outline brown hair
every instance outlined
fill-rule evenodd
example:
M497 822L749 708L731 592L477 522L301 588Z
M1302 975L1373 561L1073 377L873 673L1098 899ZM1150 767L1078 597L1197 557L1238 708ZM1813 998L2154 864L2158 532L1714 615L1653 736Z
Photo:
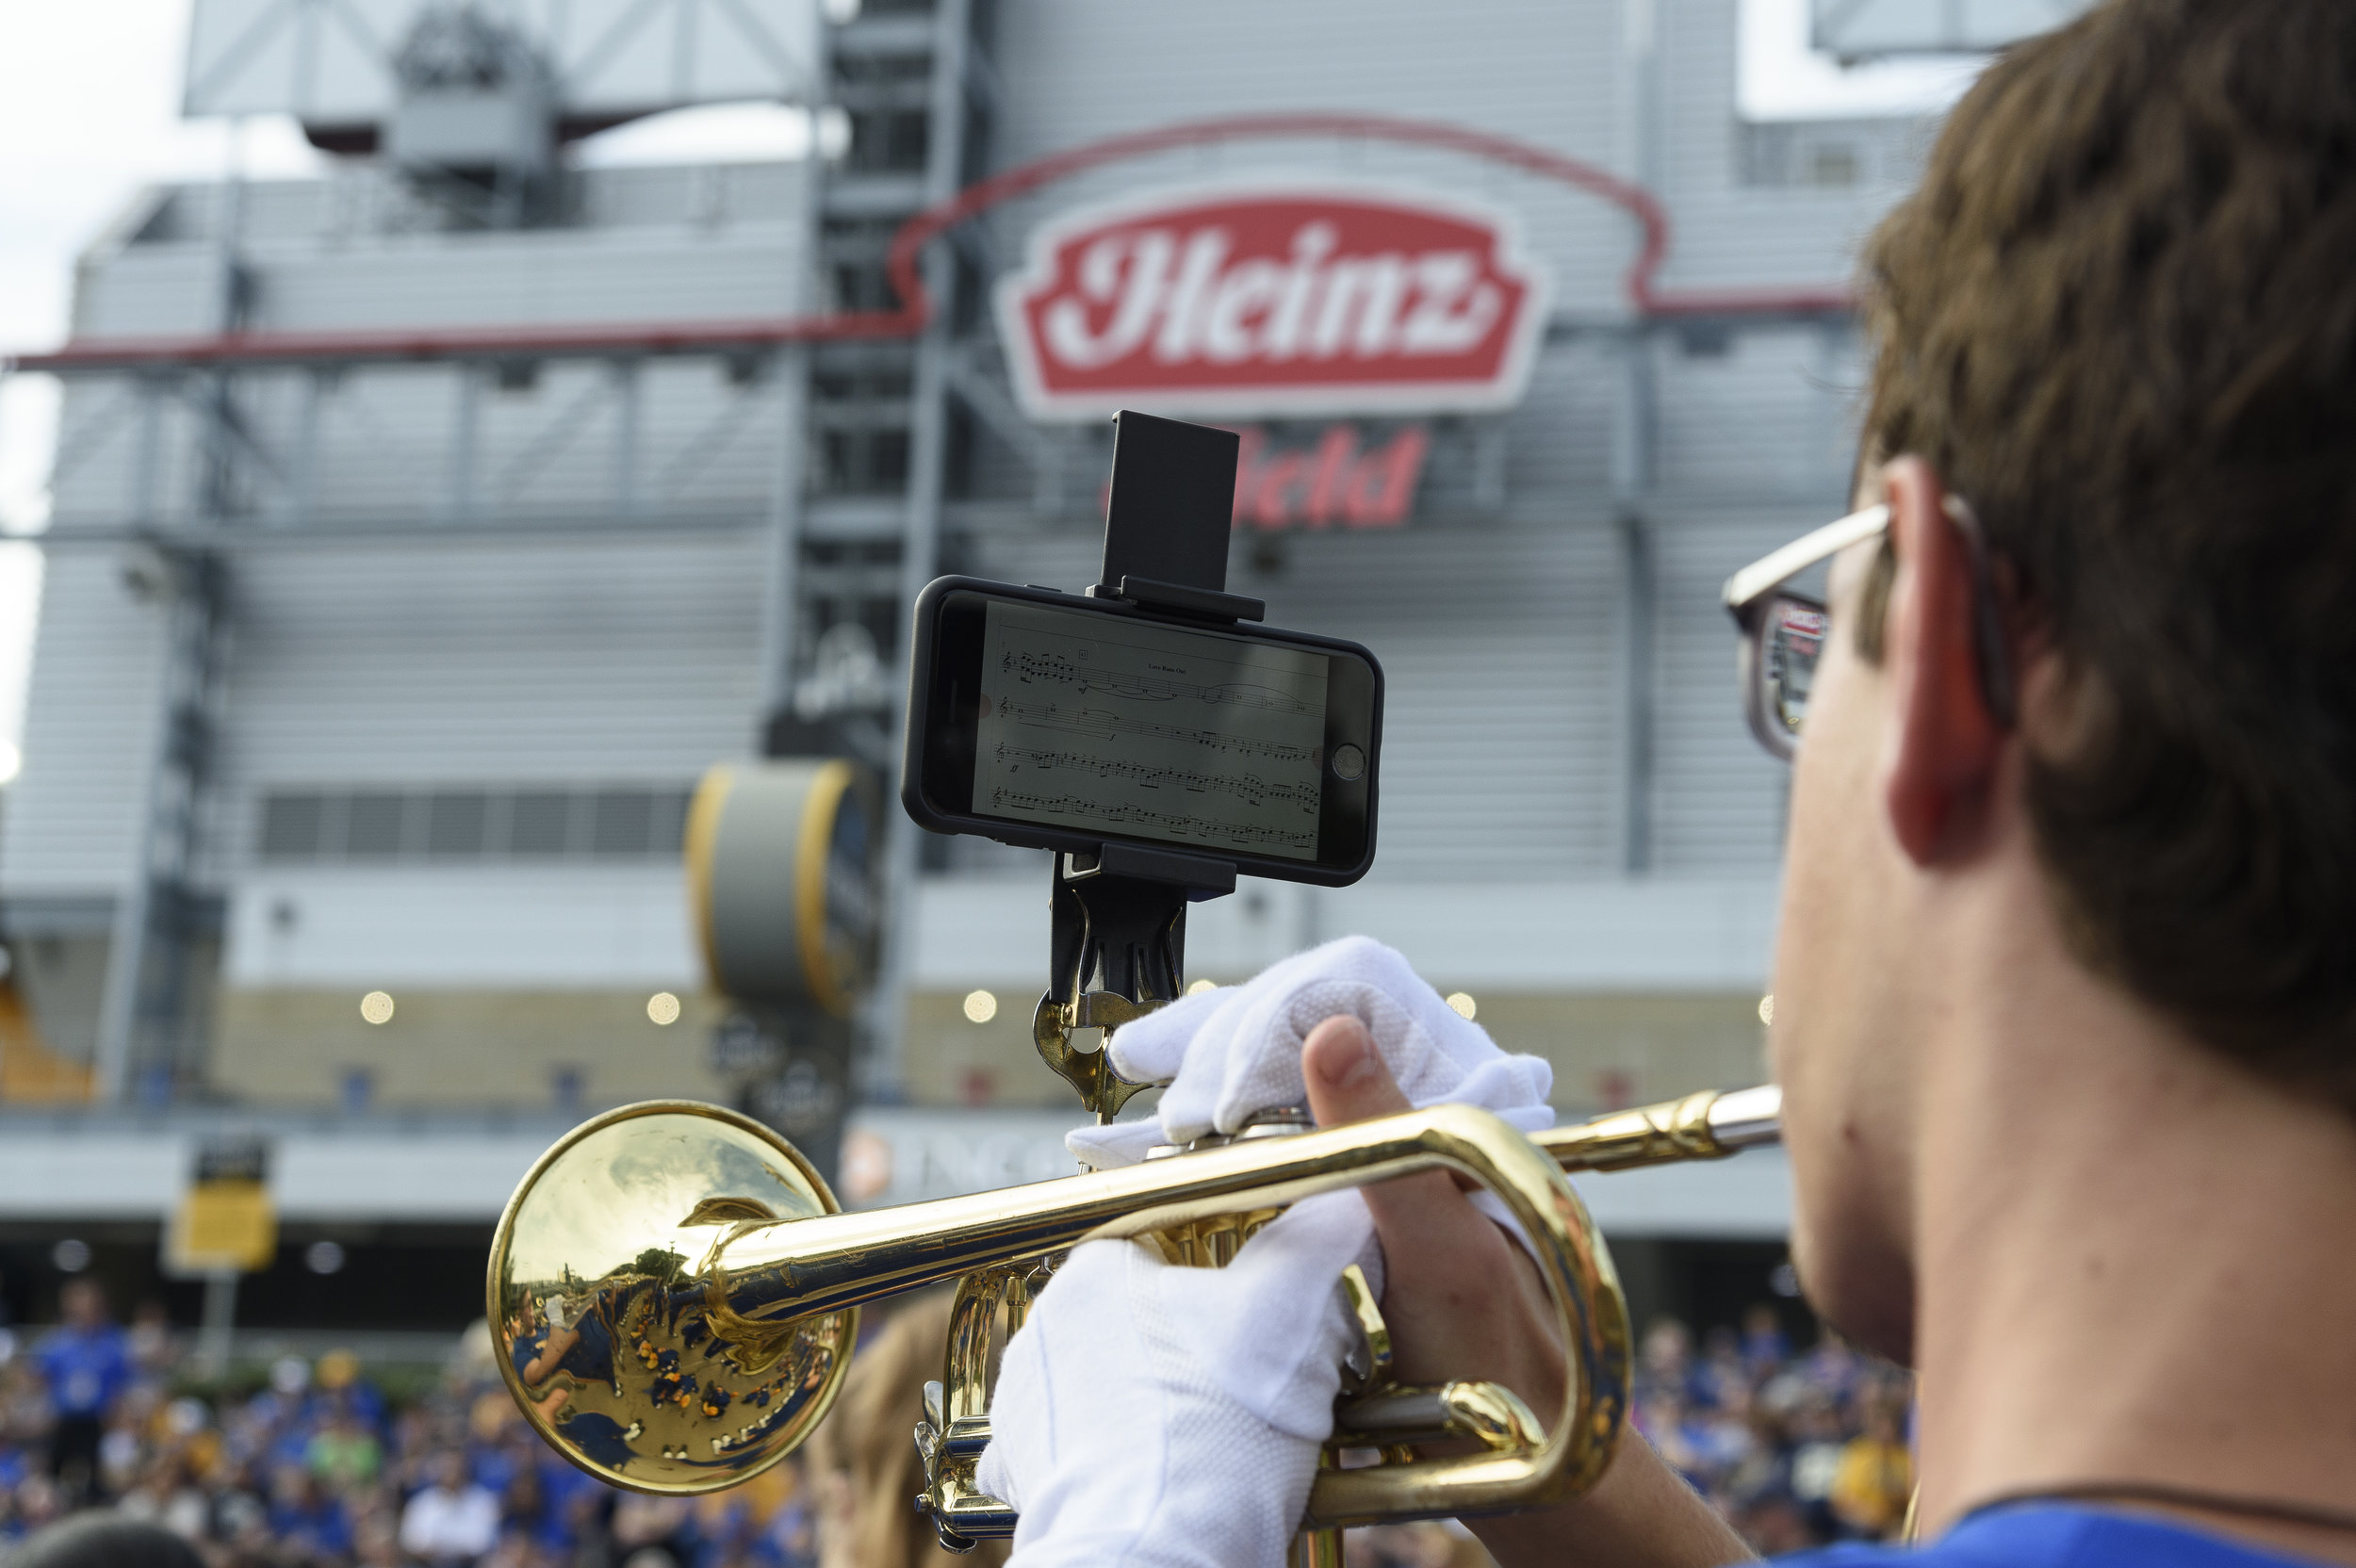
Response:
M2034 757L2027 795L2038 845L2073 941L2086 961L2254 1069L2356 1103L2356 6L2342 0L2115 0L2000 58L1953 113L1917 193L1882 223L1864 258L1869 319L1877 346L1864 449L1923 455L1975 508L2030 619L2059 653L2086 724L2064 754Z
M817 1495L822 1565L855 1564L859 1568L947 1568L950 1564L992 1565L1006 1561L1006 1543L984 1542L972 1555L955 1556L940 1549L929 1518L915 1511L913 1501L925 1483L912 1436L922 1414L923 1384L942 1375L952 1297L945 1291L914 1298L898 1306L886 1325L859 1349L835 1406L808 1445L808 1474Z

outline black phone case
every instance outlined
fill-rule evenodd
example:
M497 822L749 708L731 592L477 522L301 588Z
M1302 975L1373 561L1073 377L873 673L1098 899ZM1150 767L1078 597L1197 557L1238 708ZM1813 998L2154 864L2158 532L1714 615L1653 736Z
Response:
M901 773L901 801L911 820L933 832L979 836L1014 846L1088 854L1108 841L1166 853L1184 853L1229 862L1242 874L1330 887L1347 886L1362 878L1374 861L1379 825L1379 783L1385 680L1382 665L1368 648L1350 641L1277 629L1208 622L1142 609L1124 600L1093 597L962 576L936 578L920 594L914 605L908 718ZM1033 824L1016 824L943 808L927 799L923 788L924 750L931 729L932 668L941 600L960 590L1194 630L1210 630L1313 650L1339 652L1363 659L1372 674L1372 693L1366 795L1366 831L1362 856L1346 869L1241 852L1203 850L1147 838L1094 834Z

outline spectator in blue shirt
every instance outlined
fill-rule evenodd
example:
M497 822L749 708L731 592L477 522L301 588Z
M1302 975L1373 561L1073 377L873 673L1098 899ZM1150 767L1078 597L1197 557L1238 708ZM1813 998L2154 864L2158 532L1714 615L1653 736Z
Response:
M43 1341L35 1355L45 1380L54 1417L50 1451L52 1472L71 1502L97 1500L104 1482L97 1459L106 1413L133 1379L135 1369L126 1334L109 1319L104 1289L93 1280L78 1278L68 1281L60 1296L61 1326Z

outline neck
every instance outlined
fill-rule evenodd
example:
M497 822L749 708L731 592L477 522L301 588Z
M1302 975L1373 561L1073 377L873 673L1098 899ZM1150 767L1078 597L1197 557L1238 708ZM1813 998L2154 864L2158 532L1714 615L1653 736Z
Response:
M2020 885L1981 890L2004 918L1956 922L1955 962L1921 1084L1915 1215L1922 1533L1933 1537L1977 1503L2008 1494L2109 1481L2345 1510L2355 1467L2356 1277L2342 1244L2356 1232L2356 1126L2337 1108L2263 1085L2068 960L2033 869ZM2201 1525L2272 1547L2356 1564L2356 1533L2164 1505Z

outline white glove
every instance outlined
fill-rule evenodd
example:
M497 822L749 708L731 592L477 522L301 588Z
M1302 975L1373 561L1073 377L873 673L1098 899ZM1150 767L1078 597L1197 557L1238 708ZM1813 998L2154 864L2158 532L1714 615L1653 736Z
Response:
M1366 937L1348 937L1281 961L1244 985L1186 996L1114 1032L1108 1049L1115 1070L1134 1083L1169 1082L1160 1101L1158 1120L1081 1128L1067 1135L1067 1148L1095 1169L1133 1164L1155 1144L1185 1145L1209 1133L1235 1134L1257 1112L1307 1102L1301 1059L1305 1037L1323 1019L1346 1013L1361 1020L1407 1100L1418 1108L1445 1101L1491 1109L1526 1133L1552 1126L1550 1066L1540 1057L1503 1054L1480 1026L1457 1014L1397 951Z
M977 1485L1020 1511L1013 1568L1137 1563L1146 1568L1277 1568L1296 1533L1338 1389L1340 1361L1359 1333L1334 1288L1342 1267L1358 1261L1381 1293L1370 1216L1357 1192L1339 1192L1296 1204L1220 1269L1170 1267L1133 1243L1090 1244L1075 1250L1008 1348L992 1408L993 1441L977 1470ZM1137 1162L1155 1143L1186 1144L1210 1132L1235 1133L1255 1112L1306 1102L1301 1054L1309 1031L1337 1013L1360 1018L1410 1102L1469 1102L1530 1132L1552 1125L1550 1068L1541 1059L1503 1054L1480 1028L1457 1014L1391 948L1350 937L1279 963L1244 986L1186 997L1115 1032L1112 1066L1132 1082L1168 1082L1157 1120L1077 1130L1066 1144L1098 1169ZM1518 1233L1493 1196L1477 1192L1474 1202Z
M1020 1511L1011 1568L1283 1568L1331 1427L1342 1360L1359 1332L1336 1287L1346 1266L1379 1262L1366 1207L1353 1191L1302 1200L1253 1237L1225 1268L1173 1267L1136 1242L1091 1242L1073 1250L1006 1348L991 1408L993 1438L978 1463L976 1484Z

